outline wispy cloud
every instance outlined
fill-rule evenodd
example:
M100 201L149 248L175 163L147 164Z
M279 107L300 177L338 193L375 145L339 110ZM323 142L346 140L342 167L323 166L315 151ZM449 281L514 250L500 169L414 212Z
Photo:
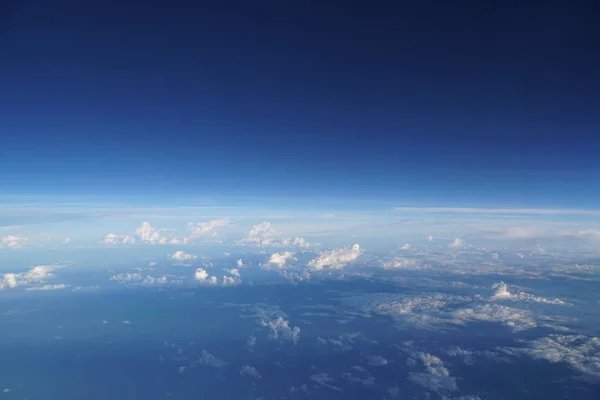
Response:
M548 209L526 208L517 209L505 208L472 208L450 207L394 207L393 211L404 212L437 213L457 213L480 214L501 214L524 215L577 215L600 216L600 210L572 209Z

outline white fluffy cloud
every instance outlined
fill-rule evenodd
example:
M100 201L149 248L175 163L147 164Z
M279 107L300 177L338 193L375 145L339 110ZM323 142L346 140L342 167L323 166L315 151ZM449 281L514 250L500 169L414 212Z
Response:
M0 248L4 248L17 249L22 248L24 244L28 239L28 238L20 236L9 235L0 238Z
M261 375L258 370L254 367L249 365L243 365L240 370L240 374L241 376L250 377L254 379L260 379Z
M168 244L168 239L161 235L161 230L152 227L148 222L145 221L136 229L136 233L141 241L150 244Z
M439 394L446 392L459 390L456 383L456 378L450 376L448 369L444 365L442 361L437 357L428 353L418 352L418 357L422 363L425 371L423 372L413 372L409 373L409 380Z
M294 253L287 251L279 253L273 253L269 259L268 264L271 265L275 266L278 268L283 268L287 262L289 260L293 258Z
M107 245L127 244L131 244L135 243L135 238L131 236L125 235L118 235L113 233L109 233L104 237L102 242Z
M326 267L334 269L340 269L344 267L349 263L357 259L361 253L359 244L355 244L351 247L345 247L322 252L315 258L308 263L308 267L313 270L321 270Z
M557 298L551 299L536 296L526 293L522 292L512 293L508 291L508 285L503 282L500 282L493 285L492 288L494 292L492 296L490 296L490 300L494 301L503 300L528 301L540 303L553 304L566 304L563 300Z
M46 266L42 265L31 268L29 271L20 273L7 273L3 275L2 280L0 280L0 289L9 288L14 288L18 286L27 286L42 282L55 277L56 276L52 273L58 266Z
M343 390L339 387L332 384L336 381L330 376L326 373L319 373L311 376L310 379L312 381L319 386L331 389L337 391L341 391Z
M301 248L307 248L311 245L303 238L297 237L293 238L284 236L284 234L275 230L270 222L265 221L263 222L252 226L243 239L238 242L240 244L246 244L255 245L261 247L284 247L293 246Z
M472 308L465 308L457 310L452 314L455 319L462 321L474 321L495 322L503 324L515 331L520 331L535 328L537 324L534 314L529 310L525 310L508 307L495 304L488 304L484 305L478 305Z
M403 250L407 250L411 248L411 244L409 243L405 243L399 247L401 248L399 249Z
M189 237L194 238L202 236L214 231L215 229L224 227L228 225L229 221L226 219L215 219L211 220L202 222L194 222L189 224L189 233L190 231Z
M564 335L554 334L547 337L541 338L528 342L529 348L513 349L512 350L526 354L537 359L544 359L554 363L565 363L575 371L580 374L582 378L593 383L600 383L600 338L581 335Z
M269 320L265 320L261 321L261 326L270 328L270 333L269 337L273 340L287 340L291 341L294 345L298 343L300 336L300 328L296 326L297 327L292 327L289 322L282 317L278 317L277 319L268 321Z
M216 276L209 276L208 272L205 269L199 268L195 271L194 279L204 284L216 285L218 282L218 280Z
M448 248L458 248L464 245L464 240L460 238L455 238L448 246Z
M179 250L170 255L169 256L170 259L181 263L184 262L188 262L197 259L197 256L186 252L181 250Z

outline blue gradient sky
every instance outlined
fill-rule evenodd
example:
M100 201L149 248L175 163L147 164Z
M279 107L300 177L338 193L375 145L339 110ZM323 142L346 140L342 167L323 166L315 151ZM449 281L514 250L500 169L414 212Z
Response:
M599 35L593 3L546 2L543 8L510 1L485 6L480 2L370 2L363 6L350 2L205 2L69 1L56 3L35 0L3 3L0 37L0 132L0 192L6 201L22 202L28 196L57 196L93 199L111 197L161 205L176 203L178 198L203 199L202 204L282 204L298 208L334 203L340 209L354 201L361 206L463 206L596 208L600 201L600 144L599 133L600 83L595 37Z

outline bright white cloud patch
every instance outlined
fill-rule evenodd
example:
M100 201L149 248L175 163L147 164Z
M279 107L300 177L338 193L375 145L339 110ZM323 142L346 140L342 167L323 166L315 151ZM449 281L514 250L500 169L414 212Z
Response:
M28 239L28 238L21 236L8 235L0 238L0 248L4 248L17 249L22 248L24 244Z
M407 250L411 248L411 244L409 243L405 243L399 247L401 248L399 249L403 250Z
M283 268L287 262L289 260L293 258L294 253L287 251L284 252L272 254L268 262L269 265L275 266L278 268Z
M463 246L464 242L464 240L460 238L455 238L448 246L448 248L458 248Z
M306 248L310 247L310 244L300 237L293 238L284 236L284 234L275 230L270 222L265 221L263 222L252 226L243 239L238 242L240 244L249 244L261 247L284 247L293 246L302 248Z
M413 382L441 395L444 393L458 390L456 382L456 378L452 377L442 361L437 357L429 353L419 352L413 355L414 357L420 360L424 368L424 372L409 372L409 380Z
M0 289L9 288L14 288L18 286L30 286L47 280L56 277L52 272L58 267L56 266L43 266L37 266L32 268L26 272L18 273L7 273L3 275L2 280L0 280Z
M592 383L600 383L600 338L581 335L564 335L554 334L546 337L527 342L530 347L519 349L511 349L526 354L534 358L547 360L553 363L565 363L580 375L580 377Z
M136 233L141 241L150 244L168 244L169 242L167 238L161 235L161 230L152 227L148 222L144 221L136 230Z
M527 293L522 292L512 293L508 291L508 285L503 282L500 282L493 285L492 288L494 291L493 295L489 299L493 301L504 300L528 301L540 303L553 304L566 304L563 300L555 298L556 299L549 299L542 297L535 296Z
M134 244L135 242L135 238L131 236L125 235L118 235L113 233L109 233L104 237L102 242L107 245L128 244Z
M180 250L168 256L170 259L179 262L188 262L197 259L197 256L186 252L181 250Z
M195 271L194 279L204 284L215 285L219 282L216 276L209 276L208 272L205 269L199 268Z
M203 236L208 234L214 231L215 229L224 227L228 225L229 221L226 219L216 219L203 222L194 222L189 224L189 238L191 239Z
M350 247L345 247L322 252L314 259L309 262L308 267L314 270L321 270L326 267L334 269L340 269L345 267L349 263L357 259L360 254L360 247L357 243Z
M298 343L300 336L300 328L296 326L297 327L292 327L289 322L282 317L278 317L277 319L269 321L265 320L261 321L261 326L270 328L270 333L269 337L273 340L287 340L291 341L294 345Z

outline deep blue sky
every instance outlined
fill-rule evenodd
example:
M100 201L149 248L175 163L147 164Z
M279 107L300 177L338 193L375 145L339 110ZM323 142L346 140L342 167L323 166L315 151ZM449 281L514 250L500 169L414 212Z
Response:
M600 203L600 79L599 66L600 8L591 1L502 2L396 1L216 1L2 1L0 34L0 193L72 195L156 195L162 193L205 196L328 197L388 199L400 205L471 205L476 204L593 207Z

